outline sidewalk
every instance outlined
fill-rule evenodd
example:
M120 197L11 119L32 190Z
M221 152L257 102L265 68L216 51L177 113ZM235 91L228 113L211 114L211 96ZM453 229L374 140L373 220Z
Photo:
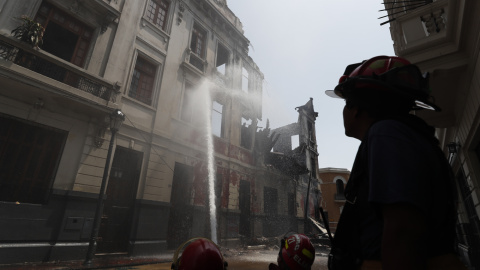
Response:
M153 257L140 257L108 256L96 257L91 265L87 266L83 266L83 260L73 261L66 261L29 263L18 264L0 265L0 269L5 270L34 270L43 269L64 270L87 269L104 269L108 268L119 269L131 269L130 267L149 264L168 263L172 261L173 254L167 254Z

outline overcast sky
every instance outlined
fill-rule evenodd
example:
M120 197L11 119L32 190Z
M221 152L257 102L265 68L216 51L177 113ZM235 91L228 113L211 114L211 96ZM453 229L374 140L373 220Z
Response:
M305 104L311 97L319 116L316 120L316 128L320 168L330 167L351 169L359 143L356 139L346 137L344 133L342 113L344 100L327 97L324 92L335 87L346 66L379 55L394 55L393 47L388 24L380 26L386 19L377 18L386 15L385 11L379 12L383 7L382 0L301 0L290 1L282 0L227 0L228 6L240 19L243 24L245 35L251 42L249 54L265 75L263 120L269 119L271 128L275 128L296 122L298 115L294 108Z

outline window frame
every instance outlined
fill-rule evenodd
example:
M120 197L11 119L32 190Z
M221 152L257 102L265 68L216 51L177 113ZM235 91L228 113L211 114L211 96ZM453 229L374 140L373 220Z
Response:
M213 135L222 138L224 138L225 134L224 132L225 118L225 104L222 103L216 100L213 100L212 102L211 111L212 115L211 116L211 131ZM220 122L220 134L216 134L214 128L214 122L213 120L214 114L216 111L220 116L221 117ZM220 104L222 107L222 111L220 112L214 108L215 103Z
M224 45L220 42L217 42L217 45L215 57L215 66L217 70L217 72L223 75L223 76L227 76L228 71L230 64L230 57L231 53L229 49ZM218 62L221 55L219 55L221 50L225 51L222 53L226 53L226 60L224 64L218 65ZM223 72L219 71L218 67L224 65L224 69Z
M169 25L170 12L171 10L172 5L171 1L165 0L149 0L146 5L145 11L144 14L144 19L153 25L157 28L165 32L166 32ZM159 12L161 4L162 3L166 4L166 10L162 9L163 10L165 14L164 15L163 25L160 25L155 22L157 21ZM153 16L153 18L150 18L151 11L150 8L152 4L152 3L156 3L159 7L155 9Z
M73 50L72 55L68 61L69 62L81 68L85 68L88 59L95 43L94 37L96 32L95 28L78 19L49 2L43 1L35 15L35 21L40 22L45 29L46 32L50 22L54 23L77 36L77 41ZM48 9L45 14L42 10L43 6ZM50 52L49 53L56 56L54 53ZM63 21L62 20L62 16L64 16ZM73 27L71 23L75 24ZM81 47L83 41L83 48ZM66 27L67 25L71 27Z
M250 71L244 66L242 66L241 85L241 90L246 93L249 93L250 89ZM245 74L246 72L246 76ZM245 83L246 81L246 85Z
M135 58L132 66L132 70L130 74L130 80L128 88L126 88L126 96L144 105L152 107L154 106L157 86L158 73L160 69L161 64L155 61L149 57L139 52ZM134 77L137 70L137 64L140 58L145 63L154 67L154 71L147 75L152 75L153 77L151 83L150 103L144 101L144 99L140 99L135 96L131 96L132 89L132 85L134 82ZM137 87L138 89L138 84Z
M208 32L196 22L194 22L192 27L189 47L192 53L193 53L203 60L207 59L206 58L207 39L208 33ZM198 40L200 40L202 45L204 45L200 47L200 53L198 53ZM204 35L200 38L197 37L202 34ZM193 45L194 41L195 42L194 46ZM194 49L192 47L195 47L195 50Z

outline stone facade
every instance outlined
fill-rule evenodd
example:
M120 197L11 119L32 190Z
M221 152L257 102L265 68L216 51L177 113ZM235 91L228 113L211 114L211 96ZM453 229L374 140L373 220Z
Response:
M480 45L478 41L479 35L480 19L477 15L480 11L480 5L479 1L457 0L437 0L406 7L406 3L392 1L386 4L395 53L399 56L404 57L419 66L423 72L429 72L430 78L431 94L442 111L438 113L424 110L416 113L437 128L437 135L443 148L451 163L456 177L456 182L459 192L458 224L457 228L458 242L458 251L467 265L472 269L480 269L480 260L478 255L480 251L480 190L479 186L480 180L479 122L480 108L480 63L479 59Z
M258 129L257 122L262 119L262 94L263 74L248 53L249 40L245 37L240 20L230 11L224 0L98 0L88 1L66 0L0 0L0 123L3 127L0 137L0 176L1 180L0 241L8 244L0 246L0 263L78 259L85 257L102 180L108 179L98 242L97 253L120 253L139 256L156 254L168 248L175 248L183 241L196 236L211 237L210 217L207 206L209 201L209 174L216 178L213 190L216 196L217 234L220 244L228 246L247 238L277 236L297 227L297 212L290 194L295 190L295 178L265 164L264 155L271 149L263 149L256 139L262 131L269 138L267 129ZM11 36L11 31L20 25L22 15L33 18L45 26L42 45L37 49ZM112 141L109 126L109 114L119 108L127 117ZM209 152L214 157L213 172L208 162ZM113 154L105 171L109 149ZM207 141L213 132L213 141Z

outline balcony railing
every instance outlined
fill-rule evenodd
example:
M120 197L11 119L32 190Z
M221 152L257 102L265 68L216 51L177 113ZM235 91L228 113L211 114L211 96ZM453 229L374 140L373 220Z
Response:
M72 64L39 50L34 49L29 45L12 38L0 34L0 59L8 61L33 71L57 81L68 85L93 95L107 101L115 102L117 93L115 85L106 81L99 77L88 73L84 70Z
M395 42L395 50L397 54L401 55L412 50L419 50L434 46L445 42L454 31L452 22L456 15L451 13L457 9L451 5L456 5L456 2L451 0L439 0L430 2L428 4L420 6L414 9L408 9L401 13L394 14L396 20L391 23L392 35Z

